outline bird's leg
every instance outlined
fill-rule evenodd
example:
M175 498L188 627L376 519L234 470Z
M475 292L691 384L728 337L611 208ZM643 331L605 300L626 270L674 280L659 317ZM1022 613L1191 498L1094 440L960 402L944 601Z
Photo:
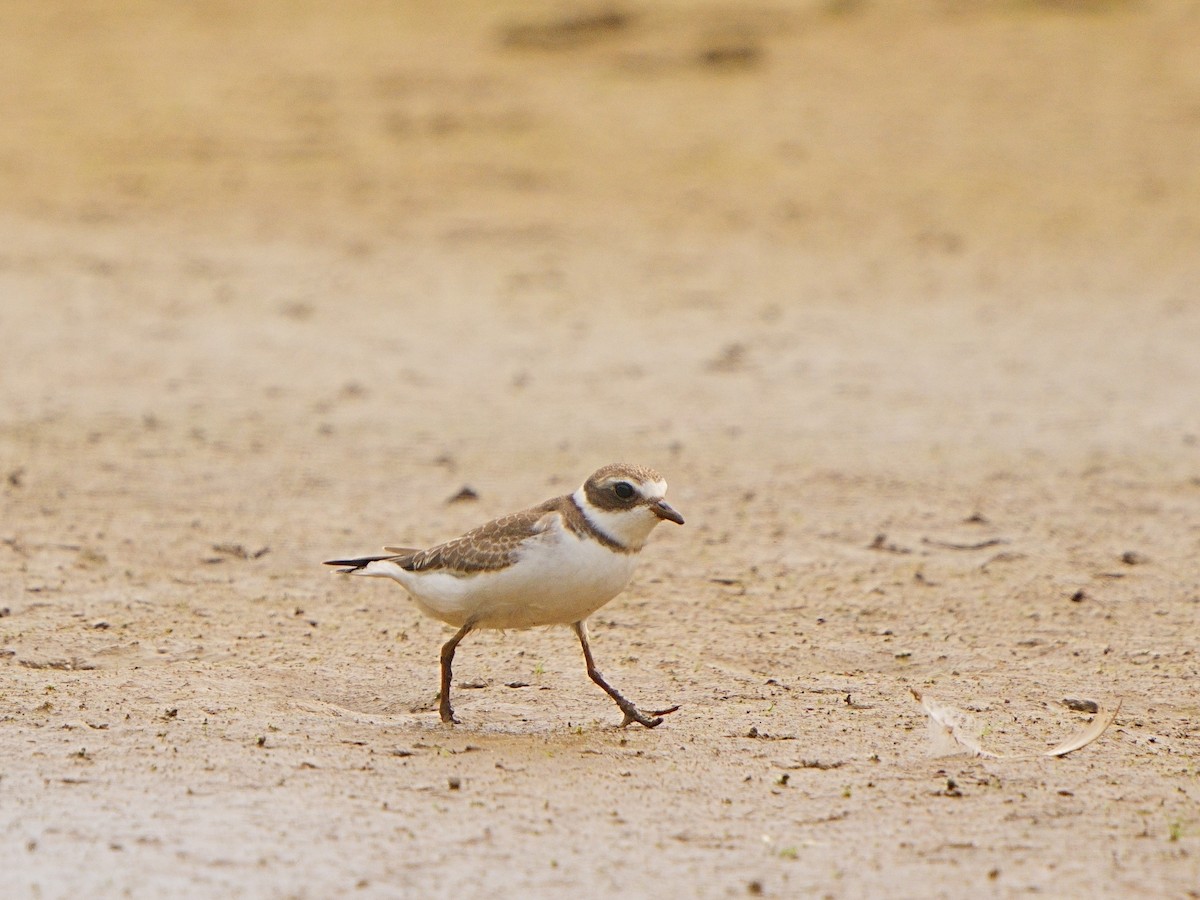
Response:
M442 722L450 724L456 724L460 721L455 718L450 701L450 691L452 675L452 664L457 644L473 629L473 623L467 622L456 632L454 636L443 645L440 655L441 669L441 683L439 699L439 711Z
M622 696L617 690L607 683L595 665L588 639L586 623L581 620L572 626L580 641L589 677L613 699L625 716L620 727L624 728L630 724L636 722L648 728L653 728L662 723L662 717L677 710L678 706L653 712L648 715L642 712L631 702Z

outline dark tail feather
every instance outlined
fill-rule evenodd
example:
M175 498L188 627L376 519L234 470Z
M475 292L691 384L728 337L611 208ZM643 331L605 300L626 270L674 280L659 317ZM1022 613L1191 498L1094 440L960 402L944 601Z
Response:
M390 556L371 556L352 559L324 561L324 565L344 567L340 571L343 573L350 573L365 568L369 563L390 558Z

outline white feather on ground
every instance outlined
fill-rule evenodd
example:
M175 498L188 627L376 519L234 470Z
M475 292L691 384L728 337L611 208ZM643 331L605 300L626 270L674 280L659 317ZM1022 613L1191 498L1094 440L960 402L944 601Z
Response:
M947 756L967 752L980 757L996 759L1028 759L1040 757L1060 757L1084 747L1098 739L1112 723L1121 707L1120 701L1111 712L1099 711L1088 726L1078 734L1041 753L1005 756L988 750L981 744L980 731L971 714L925 696L910 687L910 692L921 705L927 716L932 756Z

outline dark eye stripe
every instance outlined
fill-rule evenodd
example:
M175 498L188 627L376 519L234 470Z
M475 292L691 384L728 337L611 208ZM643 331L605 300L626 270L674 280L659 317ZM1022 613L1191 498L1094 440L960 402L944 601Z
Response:
M644 481L626 472L609 473L604 470L600 470L583 484L584 495L593 508L605 511L613 511L628 510L640 503L649 503L642 495L640 486ZM617 490L618 485L626 485L631 492L627 497L621 497Z

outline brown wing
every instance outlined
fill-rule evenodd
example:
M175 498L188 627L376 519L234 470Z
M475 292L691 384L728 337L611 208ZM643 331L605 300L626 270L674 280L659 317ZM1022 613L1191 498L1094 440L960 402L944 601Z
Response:
M480 526L455 539L422 551L408 552L396 559L397 563L411 572L443 570L453 574L465 575L504 568L516 561L518 549L524 541L543 530L539 525L548 513L559 512L562 498L556 498L532 508L497 519Z

